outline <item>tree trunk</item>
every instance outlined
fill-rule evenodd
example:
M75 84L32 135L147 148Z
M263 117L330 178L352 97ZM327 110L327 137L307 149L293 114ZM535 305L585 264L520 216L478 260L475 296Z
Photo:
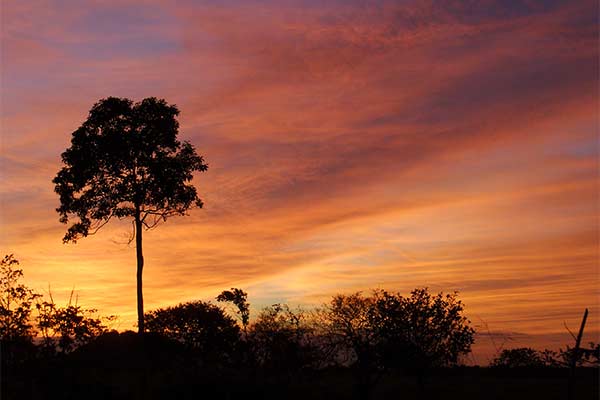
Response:
M140 216L139 208L136 208L135 221L136 255L137 253L137 301L138 323L138 331L141 335L144 331L144 313L143 304L142 281L142 274L144 262L142 248L142 224Z

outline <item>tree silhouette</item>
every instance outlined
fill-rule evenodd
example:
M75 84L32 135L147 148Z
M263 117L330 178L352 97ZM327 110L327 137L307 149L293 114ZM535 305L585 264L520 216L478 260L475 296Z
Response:
M328 346L339 362L351 365L355 371L358 384L357 395L362 398L366 399L384 373L395 368L402 368L416 373L421 389L424 376L428 369L435 367L456 366L460 356L470 352L474 331L470 326L470 322L463 314L463 306L456 293L431 295L425 287L411 291L410 298L380 290L375 290L372 296L364 296L359 292L347 295L338 294L317 313Z
M317 312L317 316L324 338L325 349L324 354L329 354L334 363L351 366L357 386L356 391L357 397L361 399L368 399L370 394L382 376L384 371L379 348L380 339L377 335L378 331L373 319L375 296L363 296L361 292L351 294L338 294L333 297L330 302Z
M20 283L19 280L23 277L23 273L21 269L16 269L20 262L11 254L4 257L0 262L0 340L5 341L24 340L31 341L35 333L30 322L30 317L32 309L33 301L40 296L31 289Z
M226 290L222 292L217 296L216 300L219 302L230 302L234 304L237 308L236 312L240 317L244 333L248 332L247 331L247 326L249 322L250 311L249 309L250 305L247 301L247 293L241 289L232 287L230 291Z
M33 302L41 296L20 282L23 275L22 269L17 269L19 262L11 253L0 260L0 380L5 381L5 372L12 369L19 364L35 355L34 337L36 333L31 323L31 314Z
M234 319L229 316L219 307L208 302L192 301L175 306L154 310L145 314L145 319L148 332L157 333L182 343L187 349L198 354L206 361L218 362L231 360L238 342L240 330Z
M252 350L254 361L261 367L274 376L283 374L288 375L297 373L301 368L310 366L315 360L317 354L313 341L313 330L308 321L308 315L301 309L292 310L287 304L281 304L277 303L263 309L259 314L256 320L251 326L248 337Z
M457 293L446 294L440 293L433 295L429 293L427 288L419 288L412 290L409 297L383 291L376 293L375 311L372 315L373 325L376 329L376 335L382 340L384 361L390 365L397 365L408 364L413 369L421 370L436 367L452 366L457 364L460 356L469 353L474 342L474 329L470 326L470 322L463 313L464 309L462 302L458 300Z
M189 184L195 171L205 171L208 167L189 142L177 140L179 124L176 118L180 112L175 105L168 105L164 99L148 98L136 103L124 98L109 97L101 100L92 107L86 120L72 135L71 146L61 155L64 166L54 179L55 191L60 197L60 205L57 209L61 222L67 224L71 218L77 218L64 235L63 242L74 242L78 239L93 234L112 219L133 218L134 227L132 239L136 239L137 267L137 296L138 328L140 333L144 332L142 284L142 273L144 264L142 248L142 230L154 227L171 216L184 215L191 206L203 207L193 184Z
M49 293L50 300L39 302L36 306L38 313L36 320L40 335L40 346L45 355L66 354L85 344L90 342L104 333L108 332L108 327L103 323L114 321L117 317L111 316L102 318L98 317L96 309L85 309L72 300L74 292L72 291L67 305L63 307L58 306L55 302L51 293Z
M547 365L541 353L532 348L526 347L520 347L522 348L504 349L490 364L490 366L495 367L513 368L520 367L542 367Z

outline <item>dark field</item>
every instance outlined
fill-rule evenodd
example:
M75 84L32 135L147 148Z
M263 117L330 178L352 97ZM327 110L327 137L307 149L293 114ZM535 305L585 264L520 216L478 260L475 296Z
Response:
M252 370L219 370L188 366L162 368L146 360L140 364L130 363L124 366L114 365L108 359L105 365L79 360L65 361L34 365L6 374L2 386L2 399L231 399L242 398L287 399L361 399L355 372L349 369L329 369L318 371L306 371L287 374ZM416 377L406 375L399 371L392 371L383 377L369 395L368 399L499 399L513 400L526 399L567 399L569 370L565 369L511 369L507 370L475 367L432 370L420 389ZM579 368L576 377L576 388L573 399L598 400L598 368Z

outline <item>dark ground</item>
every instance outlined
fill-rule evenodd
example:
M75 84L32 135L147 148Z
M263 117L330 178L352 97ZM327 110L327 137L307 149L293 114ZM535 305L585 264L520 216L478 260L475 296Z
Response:
M252 371L223 371L227 376L204 370L135 369L88 367L67 367L56 365L48 365L26 375L8 377L2 383L2 399L208 399L262 398L269 399L357 399L357 388L351 371L338 369L270 378L255 375ZM518 370L502 371L485 368L470 367L457 370L438 370L425 380L424 391L420 393L416 378L393 372L382 378L371 394L370 399L485 399L494 400L567 399L568 370ZM599 400L598 369L584 368L579 370L576 379L575 399L588 400Z
M249 367L227 367L211 362L204 365L177 344L158 338L150 339L150 343L140 344L134 335L93 343L63 357L36 358L2 369L1 400L54 399L121 399L125 400L184 399L305 399L314 400L359 399L357 377L354 371L346 368L294 371L280 367L267 371ZM420 387L416 378L398 371L392 371L383 377L370 393L370 400L394 399L495 400L567 399L569 370L556 368L496 368L458 367L430 371ZM574 400L599 400L599 368L577 368Z

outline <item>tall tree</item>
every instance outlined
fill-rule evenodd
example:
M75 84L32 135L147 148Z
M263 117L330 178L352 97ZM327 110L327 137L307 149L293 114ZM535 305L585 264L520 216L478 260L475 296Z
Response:
M78 239L95 233L113 218L121 219L132 218L134 223L133 237L136 242L137 264L137 296L138 328L140 333L144 332L144 320L142 286L142 274L144 263L142 247L142 232L175 215L185 215L188 209L204 205L191 182L194 171L206 171L208 167L189 142L177 140L179 125L177 119L179 109L162 99L148 98L136 103L124 98L109 97L101 100L92 107L86 120L72 135L71 146L61 155L64 166L53 180L55 191L60 197L60 205L57 209L61 222L67 224L75 219L64 236L63 242L74 242Z

